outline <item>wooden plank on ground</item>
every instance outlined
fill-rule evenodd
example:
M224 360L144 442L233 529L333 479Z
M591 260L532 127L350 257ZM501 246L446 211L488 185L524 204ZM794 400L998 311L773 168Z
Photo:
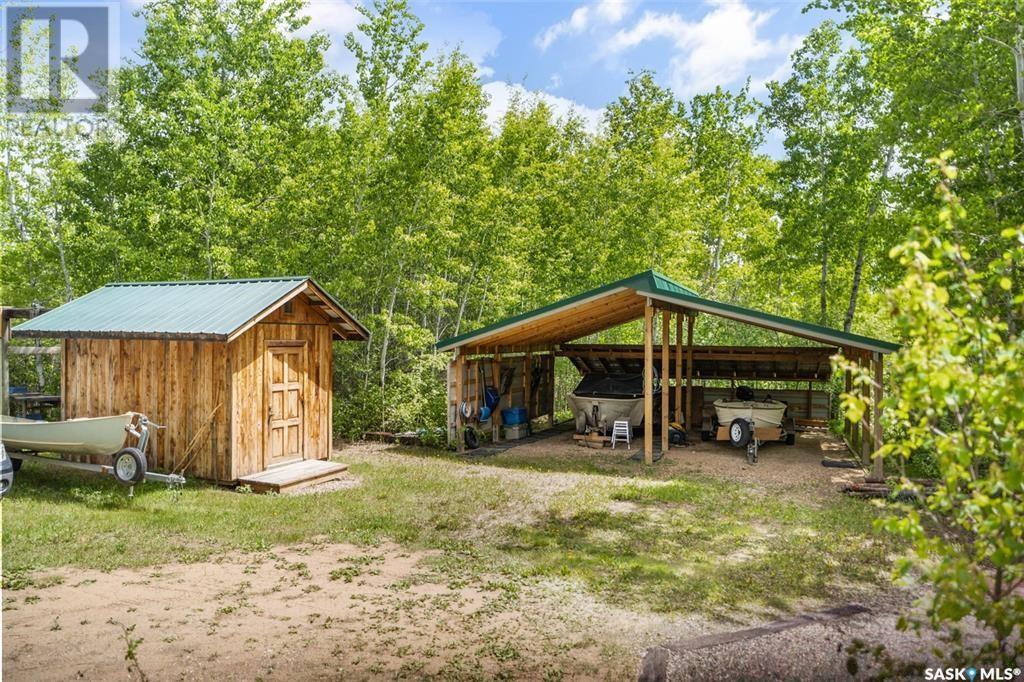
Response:
M239 485L247 485L256 493L270 492L285 492L297 490L308 486L336 479L349 468L346 464L314 459L310 459L275 467L256 474L239 478Z
M773 621L762 626L678 640L649 648L643 660L638 677L638 682L661 682L667 679L667 669L671 652L680 653L752 639L781 632L798 627L840 619L870 612L868 608L858 604L850 604L842 606L799 615L794 617Z

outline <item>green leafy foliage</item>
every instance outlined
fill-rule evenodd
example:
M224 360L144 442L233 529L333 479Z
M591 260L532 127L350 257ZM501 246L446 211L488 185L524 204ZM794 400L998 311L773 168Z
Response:
M1018 329L1024 298L1020 269L1024 264L1024 228L1006 228L998 237L1001 256L978 268L969 250L954 241L957 230L967 214L951 187L957 176L957 169L942 162L939 194L942 204L937 219L916 229L913 238L891 252L907 274L891 295L894 318L908 340L890 364L890 395L884 402L885 415L899 433L878 450L905 473L906 463L923 455L933 460L939 475L931 494L903 477L903 487L916 492L921 502L886 520L883 527L914 542L914 554L900 564L900 575L916 570L934 587L925 612L933 628L945 627L952 646L946 653L951 661L1011 664L1023 655L1021 626L1024 616L1024 492L1024 341ZM968 650L961 637L960 623L971 616L990 633L990 639L979 651ZM849 419L855 420L869 405L853 394L843 401ZM857 381L871 381L865 373Z

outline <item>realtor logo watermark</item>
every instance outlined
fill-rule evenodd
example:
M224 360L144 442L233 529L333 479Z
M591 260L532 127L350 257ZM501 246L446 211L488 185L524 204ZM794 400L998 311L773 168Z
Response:
M14 113L53 113L76 114L101 113L109 100L112 68L116 67L118 56L118 3L83 3L7 2L2 13L5 45L5 80L8 111Z
M1011 668L985 667L977 668L973 667L959 668L945 667L947 668L927 668L924 672L924 679L929 681L940 680L947 681L958 680L968 682L993 681L1008 682L1019 679L1022 672L1020 668Z

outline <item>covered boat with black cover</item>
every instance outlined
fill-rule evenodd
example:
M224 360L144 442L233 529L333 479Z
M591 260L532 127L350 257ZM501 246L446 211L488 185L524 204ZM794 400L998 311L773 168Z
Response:
M589 427L608 431L615 420L628 420L631 427L640 426L643 421L643 400L644 378L642 373L631 374L617 373L589 373L584 375L572 394L568 396L569 406L576 418L578 431L582 431ZM660 394L660 384L655 375L654 386L654 395Z

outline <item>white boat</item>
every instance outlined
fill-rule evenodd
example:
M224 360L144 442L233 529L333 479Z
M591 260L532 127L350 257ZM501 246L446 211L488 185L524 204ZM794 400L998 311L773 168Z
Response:
M713 402L719 424L727 426L735 419L742 418L754 421L755 428L774 427L781 427L787 405L774 399L754 400L738 400L720 399Z
M570 408L575 415L583 414L587 425L596 428L603 426L610 428L615 421L622 420L628 421L631 427L636 427L642 424L643 418L643 398L633 399L600 398L570 394L567 399Z
M583 430L587 427L610 429L615 421L624 420L629 422L630 427L636 427L642 424L644 415L643 400L643 389L644 379L642 374L612 374L588 373L581 380L573 392L567 398L570 409L577 420L577 430ZM660 395L657 385L654 395Z
M96 418L83 418L51 422L0 415L0 439L9 451L26 451L86 455L112 455L122 449L135 413L129 412L120 415Z

